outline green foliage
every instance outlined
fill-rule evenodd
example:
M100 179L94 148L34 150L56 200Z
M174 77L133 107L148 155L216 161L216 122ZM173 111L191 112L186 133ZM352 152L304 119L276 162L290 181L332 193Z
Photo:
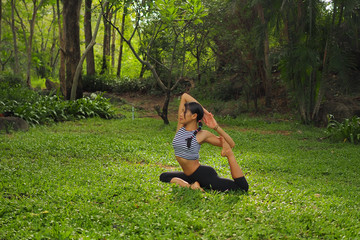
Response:
M214 100L229 101L237 99L241 93L241 89L238 85L238 82L227 79L229 78L225 78L223 79L217 79L217 81L212 80L208 82L200 83L192 90L191 89L191 94L195 95L201 99L209 99Z
M240 95L244 98L256 100L264 94L258 89L266 89L264 78L264 40L267 32L269 36L270 55L282 60L281 71L283 79L289 86L287 93L296 101L304 122L311 122L316 114L317 105L324 94L320 90L328 91L333 88L342 93L357 95L359 91L359 36L360 16L358 11L360 0L346 1L326 1L242 0L236 1L210 0L206 1L196 0L179 1L181 0L122 1L110 0L114 17L117 16L116 24L120 24L121 14L124 4L130 13L126 16L125 37L129 38L136 24L136 12L140 13L139 31L133 35L132 42L134 49L143 57L153 65L166 86L171 86L181 77L192 78L199 87L198 91L213 90L213 94L221 99L232 100ZM58 19L56 1L44 1L36 16L32 50L32 82L37 74L39 78L57 78L60 63ZM25 74L27 58L26 50L32 6L36 2L20 1L16 4L17 12L14 17L16 38L11 29L12 16L11 1L3 1L2 15L3 21L2 30L0 53L1 71L8 72L13 71ZM121 74L126 77L119 79L107 76L90 78L84 77L85 90L92 91L124 92L129 91L157 91L156 82L149 78L149 82L136 79L142 66L133 55L129 47L125 43ZM103 44L96 44L94 48L98 73L101 69ZM100 12L99 1L93 1L92 16L93 22ZM97 42L102 41L105 25L101 24ZM118 55L120 40L119 35L115 34L115 48ZM80 30L81 49L85 49L84 31ZM17 42L19 63L15 64L15 38ZM261 22L258 6L262 7L264 15L264 23ZM333 86L328 85L328 76L335 76ZM237 74L236 84L226 78ZM202 86L204 82L213 85L208 88ZM79 23L81 29L84 25L82 16ZM114 67L107 73L115 73ZM116 66L117 60L111 63ZM146 74L151 74L148 68Z
M112 75L87 75L83 77L82 82L84 91L94 92L97 91L117 93L132 92L143 92L145 93L157 86L154 80L146 78L147 79L132 79L128 77L122 77L120 78L116 76Z
M327 127L327 130L330 135L331 138L336 141L350 142L353 144L358 144L360 141L360 117L355 116L351 119L345 119L344 122L340 123L334 119L334 116L330 115L328 117L328 121L329 123Z
M254 119L246 117L237 119L225 119L220 122L237 143L234 152L238 162L245 172L250 185L249 194L232 192L226 193L192 191L160 182L158 178L162 172L180 170L174 157L171 142L175 132L175 122L170 126L164 126L162 121L153 119L130 119L105 121L97 118L46 126L38 126L25 133L19 132L8 135L0 135L0 239L236 239L357 239L359 235L360 201L359 155L360 149L356 146L340 143L335 144L317 140L322 134L322 130L287 121L276 121L269 123L260 118ZM221 176L230 178L227 159L220 157L220 149L204 144L200 152L202 164L213 166ZM280 134L286 130L288 135Z
M190 0L185 2L181 1L167 0L156 0L157 10L162 21L167 24L182 28L186 21L194 21L195 24L201 23L201 18L205 17L208 14L204 10L203 6L200 0Z
M8 73L0 73L0 89L4 89L8 87L22 86L26 86L26 84L22 77L13 75L14 74Z
M108 99L103 98L101 95L97 95L94 99L84 98L73 101L65 101L60 97L56 95L40 95L35 92L22 87L3 88L3 85L0 89L0 113L5 112L11 112L16 116L25 120L31 125L63 121L80 119L94 117L99 117L108 119L114 117L114 112L112 109Z
M315 106L317 94L321 85L322 77L321 72L318 70L321 65L320 58L318 51L306 43L301 43L290 49L286 49L280 64L281 75L284 81L288 85L289 92L293 99L297 103L303 122L307 123L311 122L312 118L311 114L312 114Z

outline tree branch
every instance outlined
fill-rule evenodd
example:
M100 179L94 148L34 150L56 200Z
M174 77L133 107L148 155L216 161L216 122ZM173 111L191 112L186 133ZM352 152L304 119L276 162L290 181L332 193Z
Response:
M26 44L26 50L28 47L28 41L26 36L26 32L25 25L22 18L20 16L18 11L16 7L14 6L15 11L20 21L20 24L23 31L24 39L24 40Z
M145 53L147 57L151 58L153 60L158 64L170 72L170 69L166 66L157 60L147 53Z
M126 39L119 29L119 28L114 25L110 20L105 17L105 20L111 24L111 26L115 28L122 38L127 44L134 55L138 60L138 61L144 65L146 65L151 71L154 77L157 81L159 85L165 93L168 89L163 83L157 73L156 70L153 65L150 64L150 62L143 60L135 50L131 43L131 39ZM134 32L136 32L137 31L139 19L137 19L136 28L135 26Z
M162 22L161 21L158 29L157 31L156 28L157 27L155 23L154 32L154 33L150 41L150 42L147 47L147 51L146 53L149 58L150 54L150 50L152 45L153 45L154 41L157 37L159 32L160 32L162 26Z

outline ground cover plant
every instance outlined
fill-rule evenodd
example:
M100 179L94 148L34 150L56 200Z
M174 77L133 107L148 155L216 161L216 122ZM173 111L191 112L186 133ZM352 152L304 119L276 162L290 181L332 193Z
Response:
M327 139L321 140L325 131L289 121L271 121L260 118L240 117L236 119L219 119L219 123L225 128L237 143L234 152L247 177L250 187L249 193L219 193L210 191L202 192L185 189L160 182L158 178L163 171L180 170L173 156L171 143L176 127L174 121L167 127L158 119L128 117L123 119L106 120L98 118L33 127L29 131L0 135L0 239L292 239L360 239L360 192L359 163L360 149L356 144L334 143ZM200 151L201 163L213 166L223 177L230 177L226 159L220 157L220 149L205 144Z
M358 144L360 141L360 117L356 116L350 119L346 119L342 122L339 122L334 119L334 116L331 115L327 118L329 118L329 123L327 127L328 132L330 137L335 141L342 141L346 142L346 141L350 142L354 144Z
M49 93L48 95L39 93L20 85L12 86L9 83L0 81L0 113L10 113L15 116L23 119L32 125L39 124L48 124L48 123L81 119L92 117L101 117L106 119L115 117L115 113L110 103L110 100L102 97L102 94L93 94L92 97L86 97L72 101L65 101L60 94Z

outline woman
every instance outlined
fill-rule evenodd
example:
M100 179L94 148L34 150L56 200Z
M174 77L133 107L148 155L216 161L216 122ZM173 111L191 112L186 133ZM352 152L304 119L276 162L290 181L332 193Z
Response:
M173 143L176 158L184 172L165 172L160 175L160 181L174 183L182 187L189 187L193 189L211 189L219 191L236 190L248 191L248 184L242 171L237 163L232 148L236 145L232 139L217 123L212 114L206 110L190 95L186 93L182 95L178 112L178 117L177 132L174 138ZM218 177L217 173L212 167L208 166L200 165L199 160L199 151L202 143L208 143L222 148L221 156L227 157L229 164L231 173L233 180ZM207 126L215 130L221 136L218 137L210 132L202 129L202 125L201 120L203 120Z

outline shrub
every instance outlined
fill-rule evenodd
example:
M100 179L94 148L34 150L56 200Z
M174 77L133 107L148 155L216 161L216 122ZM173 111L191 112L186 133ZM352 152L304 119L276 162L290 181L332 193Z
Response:
M24 86L26 86L26 83L21 77L13 75L14 74L5 73L1 73L0 76L0 89L2 89L6 87Z
M17 87L4 89L0 89L0 113L4 112L8 112L27 121L31 125L80 119L99 116L98 117L109 119L114 117L114 112L111 108L111 105L108 99L102 97L102 95L97 95L94 99L86 98L79 99L75 101L64 101L61 97L56 95L52 96L47 95L43 96L35 92L25 88L18 86Z
M149 94L154 95L162 95L163 91L158 85L157 81L151 76L143 79L124 77L120 78L116 76L110 75L85 75L82 80L83 86L83 91L94 92L100 91L101 92L121 93L132 92L140 92ZM187 82L180 81L176 88L173 90L173 94L179 94L185 92L189 86ZM176 83L174 79L172 84Z
M356 144L360 142L360 117L355 116L351 119L345 119L345 121L341 123L337 122L332 115L328 115L328 121L329 123L327 127L327 130L330 135L331 138L336 141L342 141L346 142L347 141Z
M124 77L120 78L116 76L108 75L85 75L82 82L84 91L94 92L98 91L105 92L103 91L115 93L134 92L147 92L157 86L153 82L148 79L132 79L128 77Z
M243 94L242 90L243 90L239 83L233 80L226 78L218 80L212 79L208 81L204 81L201 83L197 83L195 88L191 91L191 93L203 99L208 99L224 101L228 101L236 99L238 99L241 94Z

